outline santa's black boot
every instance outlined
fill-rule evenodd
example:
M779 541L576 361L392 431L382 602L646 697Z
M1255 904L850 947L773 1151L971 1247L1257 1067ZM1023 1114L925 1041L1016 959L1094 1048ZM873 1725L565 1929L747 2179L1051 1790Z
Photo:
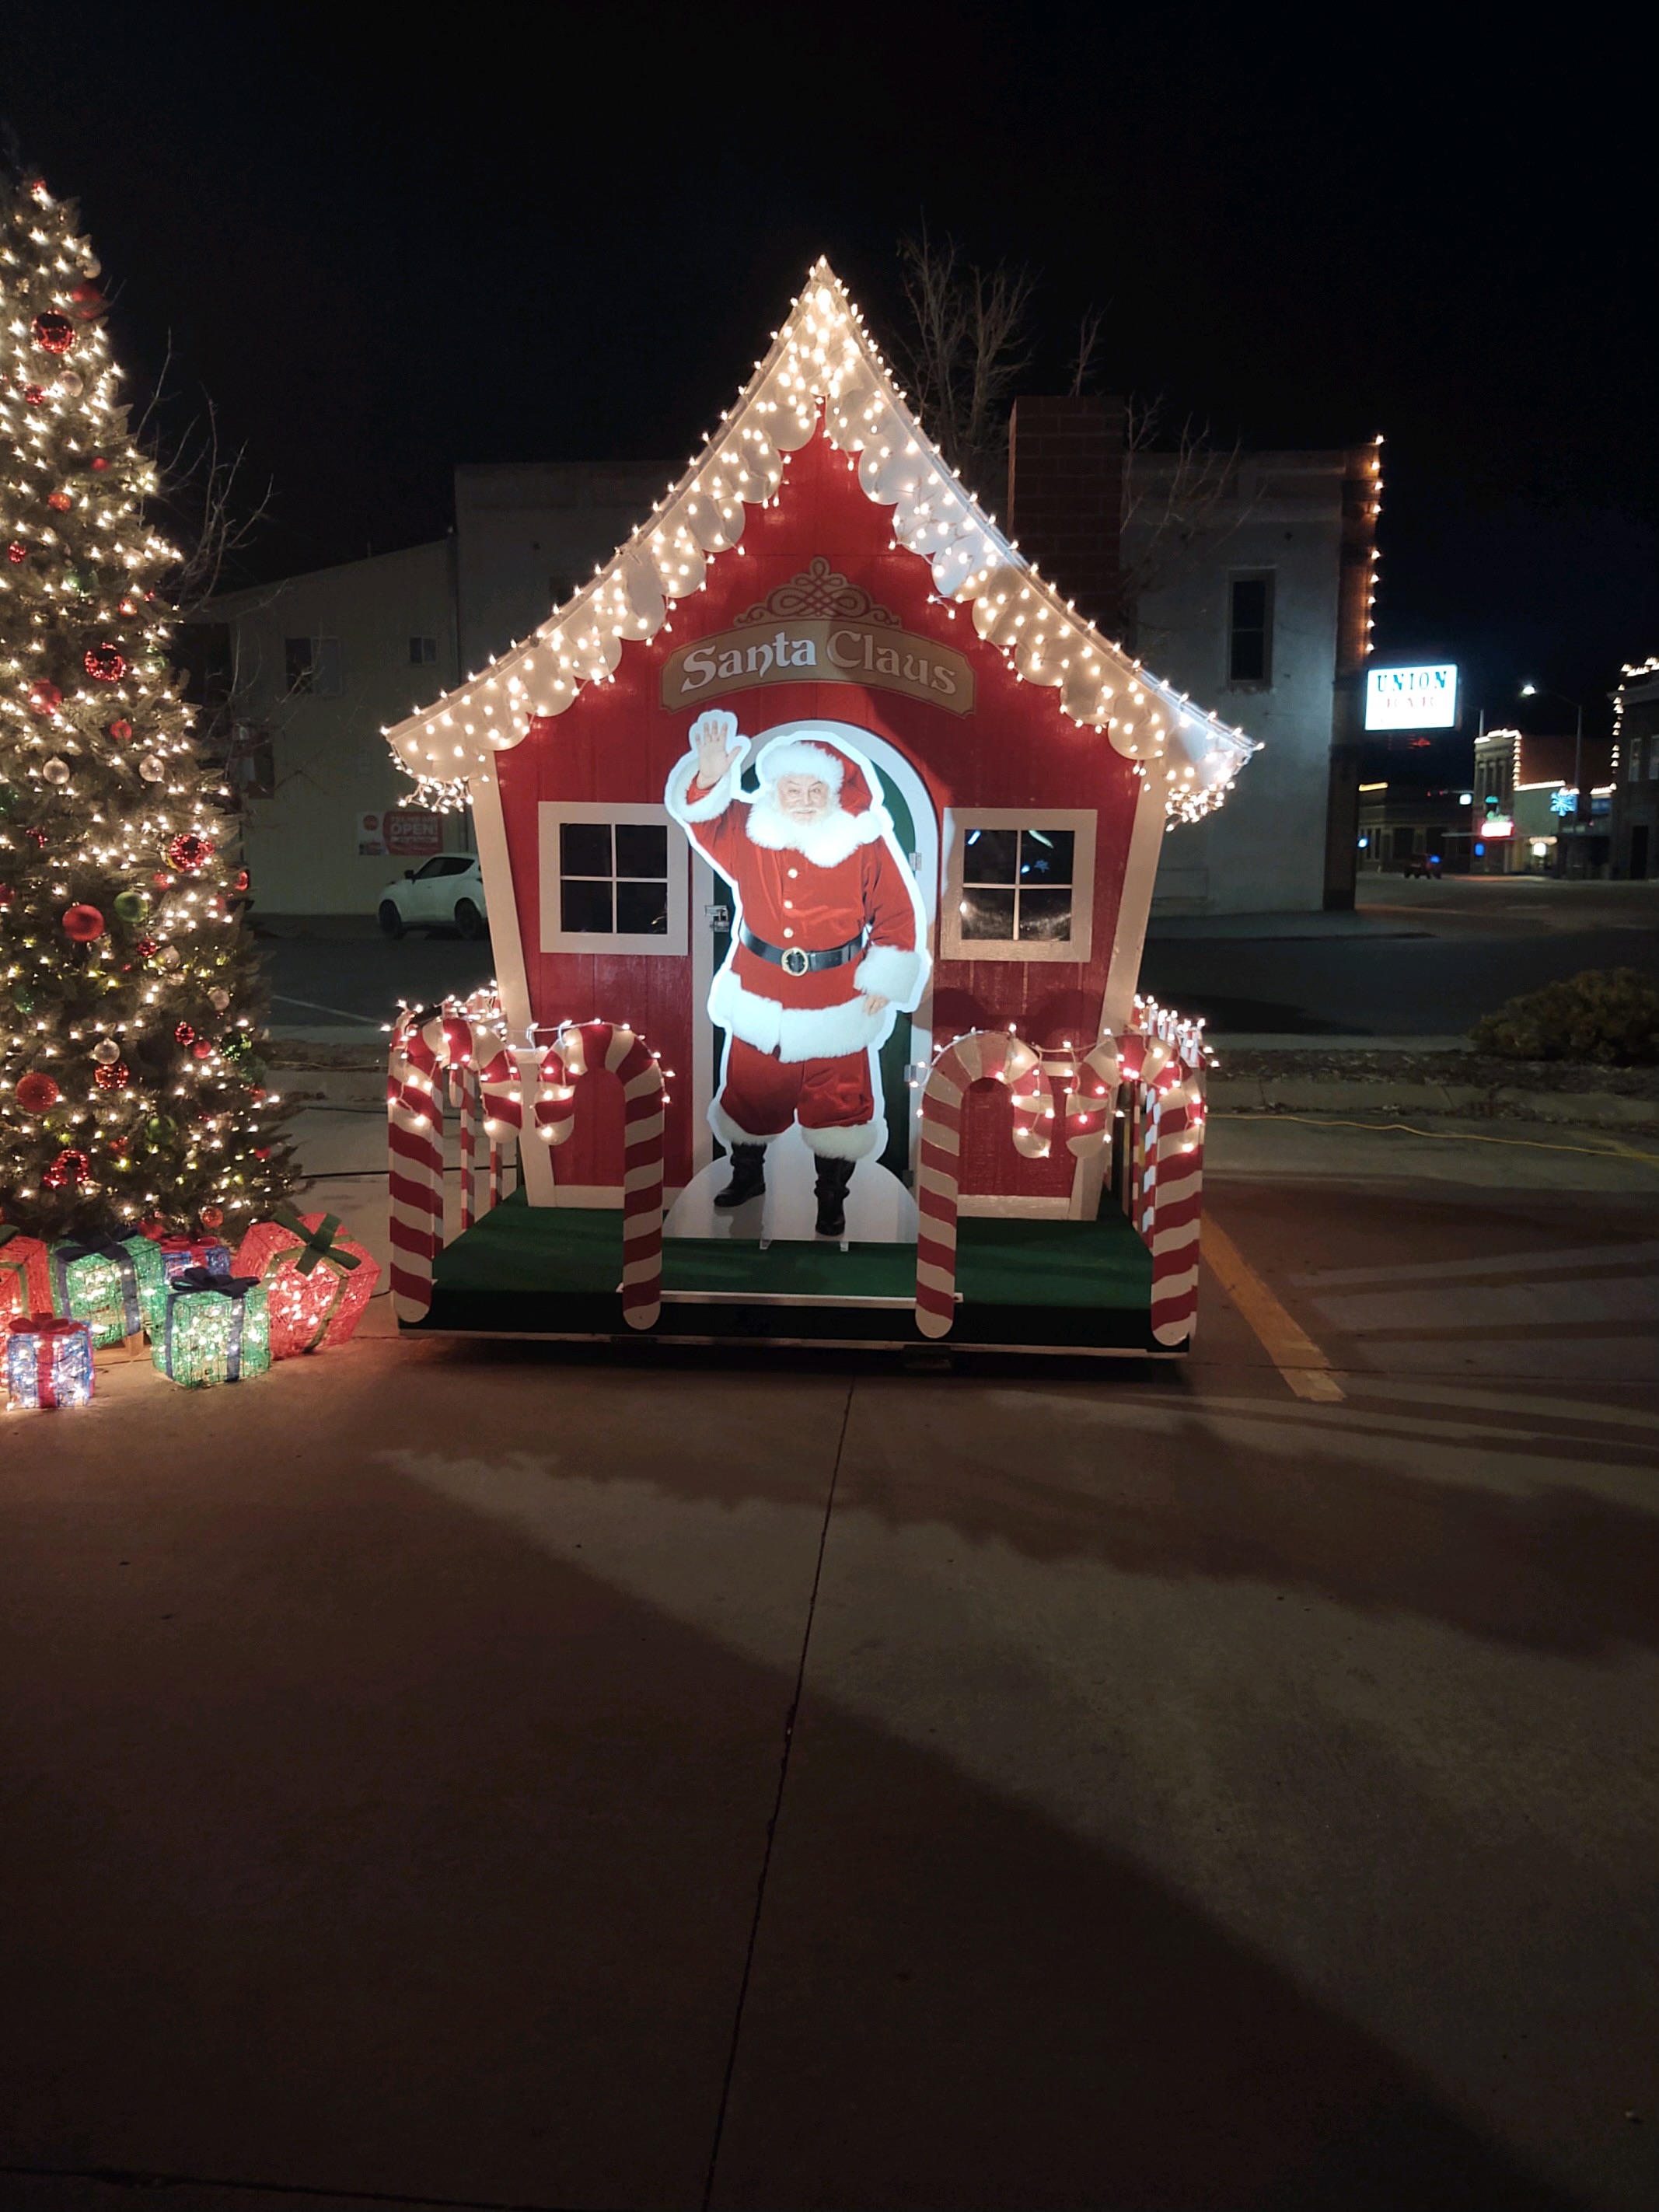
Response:
M719 1209L733 1209L763 1194L765 1149L764 1145L738 1143L731 1146L732 1176L727 1187L714 1196L714 1204Z
M821 1236L839 1238L846 1234L844 1206L855 1163L847 1159L821 1157L817 1159L815 1188L817 1207L816 1233Z

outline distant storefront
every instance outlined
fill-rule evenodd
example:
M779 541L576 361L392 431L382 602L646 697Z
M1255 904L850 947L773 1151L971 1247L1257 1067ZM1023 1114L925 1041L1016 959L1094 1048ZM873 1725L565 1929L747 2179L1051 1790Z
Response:
M1408 875L1467 873L1471 865L1473 792L1469 787L1426 789L1401 781L1374 781L1359 785L1358 860L1361 871Z
M1510 728L1482 733L1477 739L1470 821L1470 872L1486 875L1538 874L1578 879L1604 878L1609 873L1614 744L1610 740L1563 735L1532 736Z

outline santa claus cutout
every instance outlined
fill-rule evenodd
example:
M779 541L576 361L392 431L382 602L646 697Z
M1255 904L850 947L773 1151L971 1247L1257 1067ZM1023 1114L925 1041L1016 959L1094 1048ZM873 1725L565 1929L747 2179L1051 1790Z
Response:
M714 979L708 1012L728 1034L720 1084L708 1110L710 1126L732 1154L732 1180L713 1202L729 1210L764 1191L766 1147L796 1123L816 1158L817 1232L829 1237L844 1234L846 1195L857 1161L881 1152L888 1133L878 1104L876 1054L901 1012L917 1008L930 972L922 901L875 791L875 773L838 735L800 725L763 746L755 759L760 789L751 797L737 787L750 747L730 712L707 710L690 727L690 750L668 777L665 805L737 894L731 952Z

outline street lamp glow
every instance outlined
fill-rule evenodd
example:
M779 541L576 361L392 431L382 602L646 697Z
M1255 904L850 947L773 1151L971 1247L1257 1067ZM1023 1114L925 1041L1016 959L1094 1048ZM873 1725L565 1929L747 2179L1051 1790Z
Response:
M1535 696L1537 688L1533 683L1526 683L1520 687L1520 696Z

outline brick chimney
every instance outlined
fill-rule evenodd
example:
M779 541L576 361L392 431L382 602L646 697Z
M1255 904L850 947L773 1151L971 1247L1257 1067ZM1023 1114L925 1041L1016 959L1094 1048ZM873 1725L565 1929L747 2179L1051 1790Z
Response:
M1048 579L1111 637L1121 634L1120 534L1124 464L1124 408L1119 401L1091 397L1023 397L1015 402L1009 430L1008 532Z

